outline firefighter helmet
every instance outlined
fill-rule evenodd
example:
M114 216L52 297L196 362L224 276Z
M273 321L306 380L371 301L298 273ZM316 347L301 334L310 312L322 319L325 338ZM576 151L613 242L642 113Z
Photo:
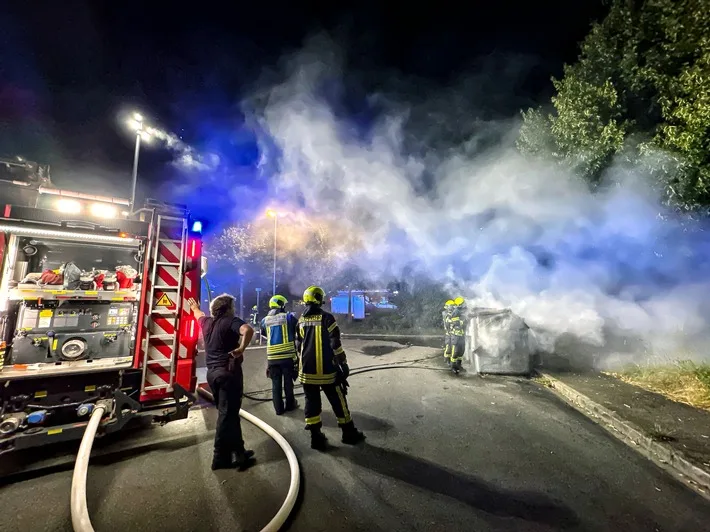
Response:
M286 298L284 296L280 295L274 295L269 301L269 308L276 309L285 307L285 306L288 302Z
M465 305L465 300L463 297L459 296L454 301L454 305L458 307L461 307Z
M309 304L316 304L320 305L323 304L325 297L325 293L323 289L317 286L310 286L304 291L303 298L304 303Z
M450 299L446 301L444 306L447 310L455 306L455 301Z

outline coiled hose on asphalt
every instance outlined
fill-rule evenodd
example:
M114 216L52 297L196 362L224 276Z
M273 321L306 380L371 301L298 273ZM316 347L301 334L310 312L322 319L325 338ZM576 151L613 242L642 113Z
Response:
M86 499L86 481L91 450L98 426L105 411L104 405L96 405L82 439L73 474L71 490L71 515L74 532L94 532L88 511ZM276 532L282 527L294 507L300 487L300 470L297 458L290 444L272 427L259 418L241 409L240 416L251 423L271 437L285 452L289 464L291 478L289 488L284 502L270 522L263 528L261 532ZM198 386L198 392L214 403L214 398L211 392Z
M93 412L83 437L75 465L71 489L71 513L74 532L95 532L91 523L86 501L86 483L90 453L98 426L105 410L104 405L97 405ZM284 451L289 463L291 478L289 488L284 502L272 520L263 528L261 532L276 532L284 524L295 504L300 487L300 468L295 454L289 443L272 427L260 419L242 409L239 415L273 438ZM418 369L440 371L447 371L446 368L418 365L413 364L434 359L439 356L431 356L425 358L406 361L360 367L351 371L350 376L387 369ZM272 401L271 397L265 398L255 397L251 394L271 392L270 388L243 394L244 396L255 401L263 402ZM199 386L197 392L210 401L214 403L214 398L211 392ZM302 391L295 395L303 395Z

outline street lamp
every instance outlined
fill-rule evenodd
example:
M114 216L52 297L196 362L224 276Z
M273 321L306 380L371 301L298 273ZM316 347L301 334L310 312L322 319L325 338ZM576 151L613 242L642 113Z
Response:
M138 113L133 113L132 117L128 122L128 126L136 132L136 138L132 176L132 189L130 205L130 211L134 212L134 208L137 180L137 172L141 140L150 141L150 134L145 129L144 120L142 115Z
M276 294L276 263L277 241L277 229L278 213L272 209L268 209L266 212L267 216L274 218L274 235L273 258L273 281L272 296Z

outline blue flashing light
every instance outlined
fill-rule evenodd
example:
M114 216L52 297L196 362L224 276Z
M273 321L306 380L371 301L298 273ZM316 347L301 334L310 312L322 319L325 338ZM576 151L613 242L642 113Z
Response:
M196 233L201 233L202 229L202 222L200 221L194 221L192 227L192 231Z

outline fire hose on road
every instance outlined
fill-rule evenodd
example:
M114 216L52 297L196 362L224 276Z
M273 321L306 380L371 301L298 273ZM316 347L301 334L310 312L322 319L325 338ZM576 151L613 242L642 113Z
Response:
M97 429L105 411L105 405L97 405L94 409L82 439L76 461L72 479L71 492L71 513L73 529L78 532L93 532L94 530L91 523L86 500L86 484L89 460L93 443Z
M86 499L86 484L89 460L94 439L101 419L106 409L104 405L97 405L93 412L83 437L75 465L71 489L71 510L72 522L75 532L94 532L88 511ZM286 455L289 464L291 477L288 491L284 502L270 522L263 528L261 532L275 532L281 528L290 514L295 504L300 488L300 469L297 458L292 448L285 438L272 427L259 418L242 409L240 416L264 432L276 442L283 450ZM353 369L351 376L372 371L391 369L411 369L445 371L445 369L430 366L416 365L417 362L429 361L439 356L407 361L367 366ZM197 392L211 402L215 402L211 392L199 386ZM272 398L254 398L245 393L245 396L258 401L270 401ZM263 393L271 390L259 390L250 393Z
M94 532L88 511L86 497L86 483L90 454L100 421L105 411L105 405L97 405L93 412L83 437L77 457L72 480L71 493L71 515L74 532ZM297 458L292 448L282 435L261 419L241 409L240 416L251 423L271 437L285 452L289 464L291 477L289 488L284 502L272 520L263 528L261 532L276 532L282 527L294 507L300 488L300 470ZM202 388L198 388L199 392L209 400L214 401L213 395L208 391Z

